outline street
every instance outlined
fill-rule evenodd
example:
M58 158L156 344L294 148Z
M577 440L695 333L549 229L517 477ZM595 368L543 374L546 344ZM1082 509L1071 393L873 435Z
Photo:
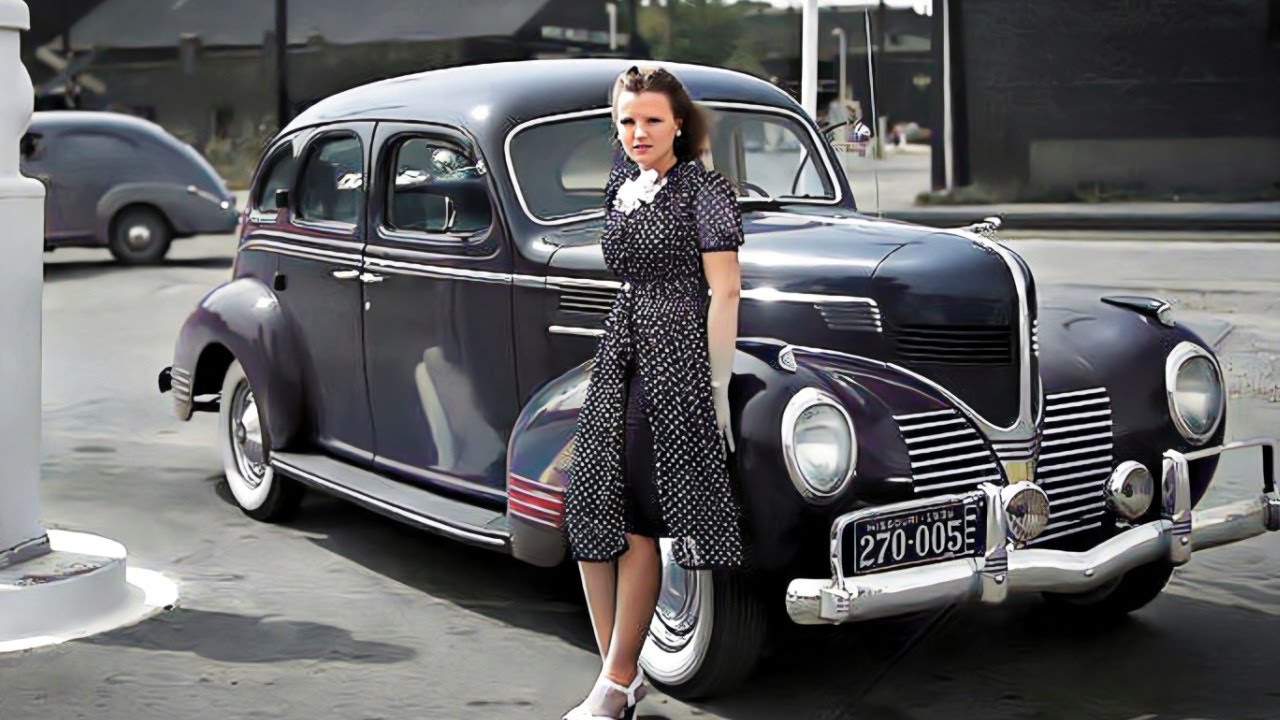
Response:
M200 296L229 276L234 240L228 235L177 241L166 265L144 268L115 266L105 250L62 250L46 255L44 306L44 456L42 490L46 526L96 532L127 545L131 564L163 572L181 584L179 606L137 626L57 647L0 657L0 719L9 720L79 718L554 718L580 699L599 670L588 619L574 572L543 570L405 527L342 502L311 492L298 522L276 527L245 518L230 499L213 439L217 416L203 413L184 425L172 415L170 398L157 393L156 376L170 361L177 330ZM1030 597L997 608L967 607L937 618L917 617L838 628L783 628L752 683L733 696L691 705L655 693L641 704L640 718L1006 718L1152 720L1280 717L1280 691L1274 654L1280 639L1280 535L1195 555L1161 598L1128 620L1106 627L1067 621ZM1219 344L1230 387L1228 439L1280 432L1280 245L1264 243L1019 239L1009 242L1034 268L1044 305L1122 291L1176 298L1176 316ZM1224 461L1210 503L1257 491L1258 461L1255 455Z

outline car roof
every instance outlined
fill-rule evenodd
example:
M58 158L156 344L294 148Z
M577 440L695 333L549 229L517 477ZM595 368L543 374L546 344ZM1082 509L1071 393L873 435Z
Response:
M76 110L54 110L33 112L29 128L34 131L45 131L53 129L82 128L107 129L119 131L129 134L167 135L166 131L158 125L143 118L116 112Z
M718 100L773 105L799 111L800 107L789 95L771 83L740 72L700 65L607 58L533 60L495 63L434 70L371 83L328 97L305 110L288 125L285 134L299 128L344 121L366 120L443 122L471 128L479 136L500 128L502 133L526 120L541 116L607 107L610 86L618 75L632 65L661 66L675 74L695 101Z

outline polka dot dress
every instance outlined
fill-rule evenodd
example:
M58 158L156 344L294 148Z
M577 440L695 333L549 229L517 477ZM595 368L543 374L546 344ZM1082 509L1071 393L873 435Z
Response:
M707 343L707 286L701 263L701 252L736 251L743 241L741 216L733 186L722 175L705 169L698 160L682 160L669 170L652 201L627 214L613 207L621 183L639 176L639 166L625 159L614 166L606 186L606 222L601 244L607 266L625 282L604 322L605 332L596 351L588 392L579 417L566 489L563 534L575 560L612 561L628 548L624 533L630 532L629 494L623 459L625 379L629 362L640 376L654 444L653 475L663 522L673 541L673 560L683 568L737 568L746 565L741 510L729 478L726 447L715 418Z

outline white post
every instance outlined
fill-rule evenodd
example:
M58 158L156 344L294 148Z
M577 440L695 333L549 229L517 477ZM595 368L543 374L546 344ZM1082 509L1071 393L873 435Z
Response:
M817 64L818 42L818 0L804 0L802 22L801 57L802 61L801 76L801 105L812 118L817 119Z
M0 0L0 217L5 225L5 260L0 265L0 317L4 317L5 336L0 345L0 388L4 388L5 400L0 405L0 568L49 552L48 538L40 522L40 508L37 494L41 421L41 329L42 315L44 186L38 181L19 175L18 147L33 112L33 88L29 76L20 61L20 32L29 28L28 7L20 0Z
M41 349L45 188L39 181L23 177L19 171L19 143L31 119L35 99L29 75L20 62L20 31L29 28L29 11L22 0L0 0L0 221L4 227L5 256L0 265L0 317L4 317L4 337L0 344L0 386L6 395L0 405L0 653L62 642L135 622L177 600L176 586L159 574L126 566L127 550L118 543L91 534L43 530L37 492L40 473L41 407Z
M847 87L847 36L845 30L841 27L837 27L833 29L833 34L838 35L839 41L839 64L838 62L839 74L838 99L842 108L848 102Z

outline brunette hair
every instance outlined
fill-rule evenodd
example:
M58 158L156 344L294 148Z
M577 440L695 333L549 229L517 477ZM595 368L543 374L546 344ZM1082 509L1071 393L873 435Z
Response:
M681 82L670 72L660 67L644 67L632 66L618 76L613 84L610 94L611 115L616 126L617 118L616 100L622 92L657 92L665 95L669 100L675 120L679 122L681 133L674 140L673 150L679 162L698 157L706 143L708 132L708 123L702 111L693 103ZM614 142L618 141L615 133Z

